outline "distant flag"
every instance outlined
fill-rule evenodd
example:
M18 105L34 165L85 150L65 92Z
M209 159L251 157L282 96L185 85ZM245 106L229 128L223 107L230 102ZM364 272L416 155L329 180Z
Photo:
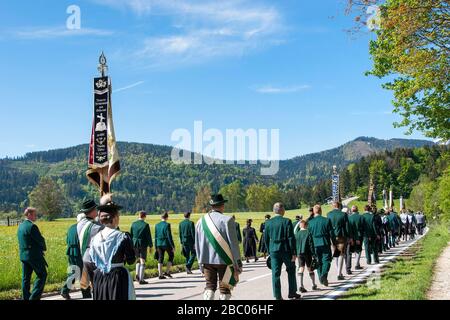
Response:
M340 178L338 173L337 172L337 167L335 166L333 166L332 185L332 194L333 202L340 202L341 199L340 194L340 187L339 189L340 182Z
M393 198L393 194L392 185L389 192L389 207L393 207L394 205Z
M385 209L388 208L387 192L386 189L383 189L383 197L384 207Z
M403 196L400 196L400 209L401 211L405 209L405 206Z
M369 205L375 205L376 207L376 194L375 185L373 181L373 178L370 178L369 189L368 201Z
M110 187L112 180L116 177L120 170L120 165L114 129L111 100L111 82L109 77L105 76L105 71L107 70L106 59L103 52L99 60L100 61L99 70L102 76L94 79L94 109L93 122L89 150L88 169L86 173L88 180L99 188L101 195L110 192Z

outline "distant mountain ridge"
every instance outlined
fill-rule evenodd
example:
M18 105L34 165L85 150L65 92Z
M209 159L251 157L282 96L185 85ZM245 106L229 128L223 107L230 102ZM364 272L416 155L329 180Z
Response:
M272 184L276 183L286 187L302 184L312 184L331 175L333 164L340 169L372 153L400 148L412 148L435 145L432 141L422 140L400 139L383 140L367 137L361 137L333 149L280 161L280 171L274 176L260 176L260 165L206 165L176 165L171 160L172 147L141 143L117 142L123 169L117 180L114 181L112 187L116 197L128 210L133 211L144 208L149 211L168 209L182 211L191 209L197 188L208 183L214 191L218 191L220 187L239 178L246 187L253 183ZM88 145L84 144L68 148L29 153L22 157L11 159L0 159L0 211L18 210L26 204L27 195L37 183L41 176L49 175L59 180L74 206L85 197L97 195L95 189L88 183L85 175L88 153Z

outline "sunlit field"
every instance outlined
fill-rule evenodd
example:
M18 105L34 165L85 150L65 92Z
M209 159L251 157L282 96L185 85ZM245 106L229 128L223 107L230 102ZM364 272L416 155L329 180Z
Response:
M37 224L46 240L47 246L46 259L48 263L48 277L45 292L54 291L60 289L66 277L67 268L66 245L65 241L67 229L77 221L75 219L62 219L51 222L38 221ZM0 226L0 299L20 298L21 278L21 266L19 258L17 235L17 227L12 227ZM174 264L177 271L183 271L185 260L181 253L181 250L178 233L178 223L184 219L183 214L174 214L169 217L176 249ZM237 219L242 229L245 225L247 219L253 219L253 226L257 231L258 237L260 237L259 228L267 213L235 213ZM156 276L157 272L157 262L153 257L153 253L148 256L146 276ZM128 216L122 215L120 219L120 230L129 232L132 222L136 220L136 216ZM307 207L303 209L288 211L286 217L294 219L296 215L302 215L306 218L308 215ZM148 216L146 221L150 224L153 238L154 236L154 225L160 221L159 216ZM195 222L202 216L199 214L193 214L191 219ZM330 210L330 206L324 206L325 213ZM134 274L134 266L129 266L129 270ZM197 264L193 266L196 268Z

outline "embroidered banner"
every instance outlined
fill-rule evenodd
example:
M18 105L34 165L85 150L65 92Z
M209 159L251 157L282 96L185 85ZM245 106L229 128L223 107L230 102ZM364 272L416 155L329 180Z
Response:
M89 160L88 164L89 168L86 174L90 182L97 186L100 190L102 194L110 191L110 184L113 179L120 171L120 165L118 153L116 146L116 142L113 122L111 100L111 86L109 77L94 78L94 114L89 151Z

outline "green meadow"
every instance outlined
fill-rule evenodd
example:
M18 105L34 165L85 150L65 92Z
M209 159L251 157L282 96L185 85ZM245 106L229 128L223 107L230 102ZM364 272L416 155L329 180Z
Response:
M37 224L46 240L47 246L46 259L48 263L48 277L45 291L47 292L59 290L65 281L67 269L66 245L65 241L67 229L77 221L75 219L61 219L50 222L38 221ZM20 297L21 279L21 265L19 259L17 236L17 227L12 227L0 226L0 299L14 299ZM176 247L176 251L174 263L176 271L183 271L185 260L181 253L178 232L178 223L184 219L183 214L173 214L169 218ZM257 231L260 238L259 228L267 213L259 213L247 212L245 213L235 213L236 218L242 229L245 225L247 219L253 219L253 226ZM122 215L120 218L120 230L129 232L132 222L136 220L135 216ZM148 257L146 275L151 277L157 275L157 263L152 254ZM308 215L307 207L303 209L288 211L286 216L292 219L297 215L302 215L306 218ZM160 221L159 216L149 215L146 221L150 224L153 238L154 236L154 226ZM191 218L195 222L202 216L199 214L193 214ZM324 214L330 210L330 206L324 206ZM129 266L129 270L134 274L134 266Z

